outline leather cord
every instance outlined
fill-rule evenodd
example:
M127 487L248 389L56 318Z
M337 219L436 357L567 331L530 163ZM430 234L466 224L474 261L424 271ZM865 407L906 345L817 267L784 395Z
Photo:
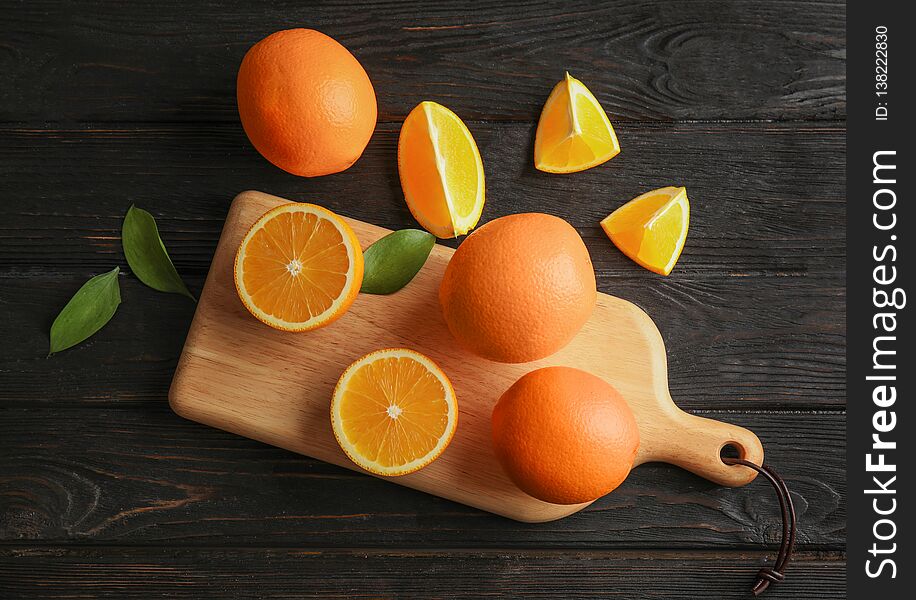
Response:
M782 540L776 561L772 567L764 566L758 572L756 581L752 589L753 596L758 596L764 593L770 585L782 581L785 577L785 570L791 558L796 538L797 522L795 509L790 493L784 480L768 465L757 465L744 459L726 457L721 459L725 464L734 465L740 465L753 469L765 477L775 488L779 500L782 517Z

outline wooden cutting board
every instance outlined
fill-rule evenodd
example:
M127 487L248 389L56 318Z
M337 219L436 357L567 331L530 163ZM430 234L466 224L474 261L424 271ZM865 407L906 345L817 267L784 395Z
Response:
M635 465L657 460L678 465L722 485L737 486L750 482L757 473L745 467L724 465L719 458L723 445L734 444L743 457L762 465L763 449L756 435L744 428L684 413L676 407L668 393L666 355L662 338L650 317L630 302L601 293L591 319L569 345L548 359L520 365L494 363L462 351L450 335L440 313L437 290L452 249L436 244L426 265L408 286L391 296L360 295L349 311L333 325L304 334L275 331L250 316L238 298L233 283L233 259L244 233L265 211L287 200L250 190L233 201L168 395L173 410L183 417L358 471L338 446L332 432L329 414L331 393L340 374L353 360L375 349L404 346L428 355L440 365L454 384L459 406L459 425L451 444L437 460L422 470L390 481L521 521L544 522L567 516L587 506L546 504L520 491L504 474L490 447L490 419L492 408L503 391L529 370L549 365L568 365L594 373L614 385L632 407L640 428L641 442ZM347 218L364 248L390 230Z

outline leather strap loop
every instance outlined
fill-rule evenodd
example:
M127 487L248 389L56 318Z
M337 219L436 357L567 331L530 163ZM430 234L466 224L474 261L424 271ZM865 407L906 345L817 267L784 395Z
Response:
M785 579L785 570L791 558L796 538L797 520L795 508L789 491L785 482L772 468L765 464L761 466L740 458L722 458L723 463L731 465L740 465L753 469L765 477L775 488L779 500L782 519L782 540L775 564L771 567L767 566L762 568L758 572L756 581L752 589L754 596L758 596L765 592L771 584L775 584Z

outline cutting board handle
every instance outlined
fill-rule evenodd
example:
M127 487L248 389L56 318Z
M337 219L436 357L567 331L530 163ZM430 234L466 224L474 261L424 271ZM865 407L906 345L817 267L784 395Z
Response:
M721 459L721 452L724 447L731 445L737 450L739 457L759 465L763 465L764 453L760 439L752 432L739 426L687 413L679 409L671 402L673 410L667 411L662 423L655 424L661 429L667 429L668 435L654 436L666 441L645 449L642 462L659 461L674 464L721 485L735 487L747 484L757 476L757 472L744 466L724 464Z

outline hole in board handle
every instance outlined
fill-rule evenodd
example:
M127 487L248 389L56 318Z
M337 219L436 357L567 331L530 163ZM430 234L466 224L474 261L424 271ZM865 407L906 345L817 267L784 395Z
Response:
M722 444L719 450L720 459L731 458L737 458L744 459L746 456L746 452L743 446L737 442L731 441ZM728 465L732 467L736 465Z

